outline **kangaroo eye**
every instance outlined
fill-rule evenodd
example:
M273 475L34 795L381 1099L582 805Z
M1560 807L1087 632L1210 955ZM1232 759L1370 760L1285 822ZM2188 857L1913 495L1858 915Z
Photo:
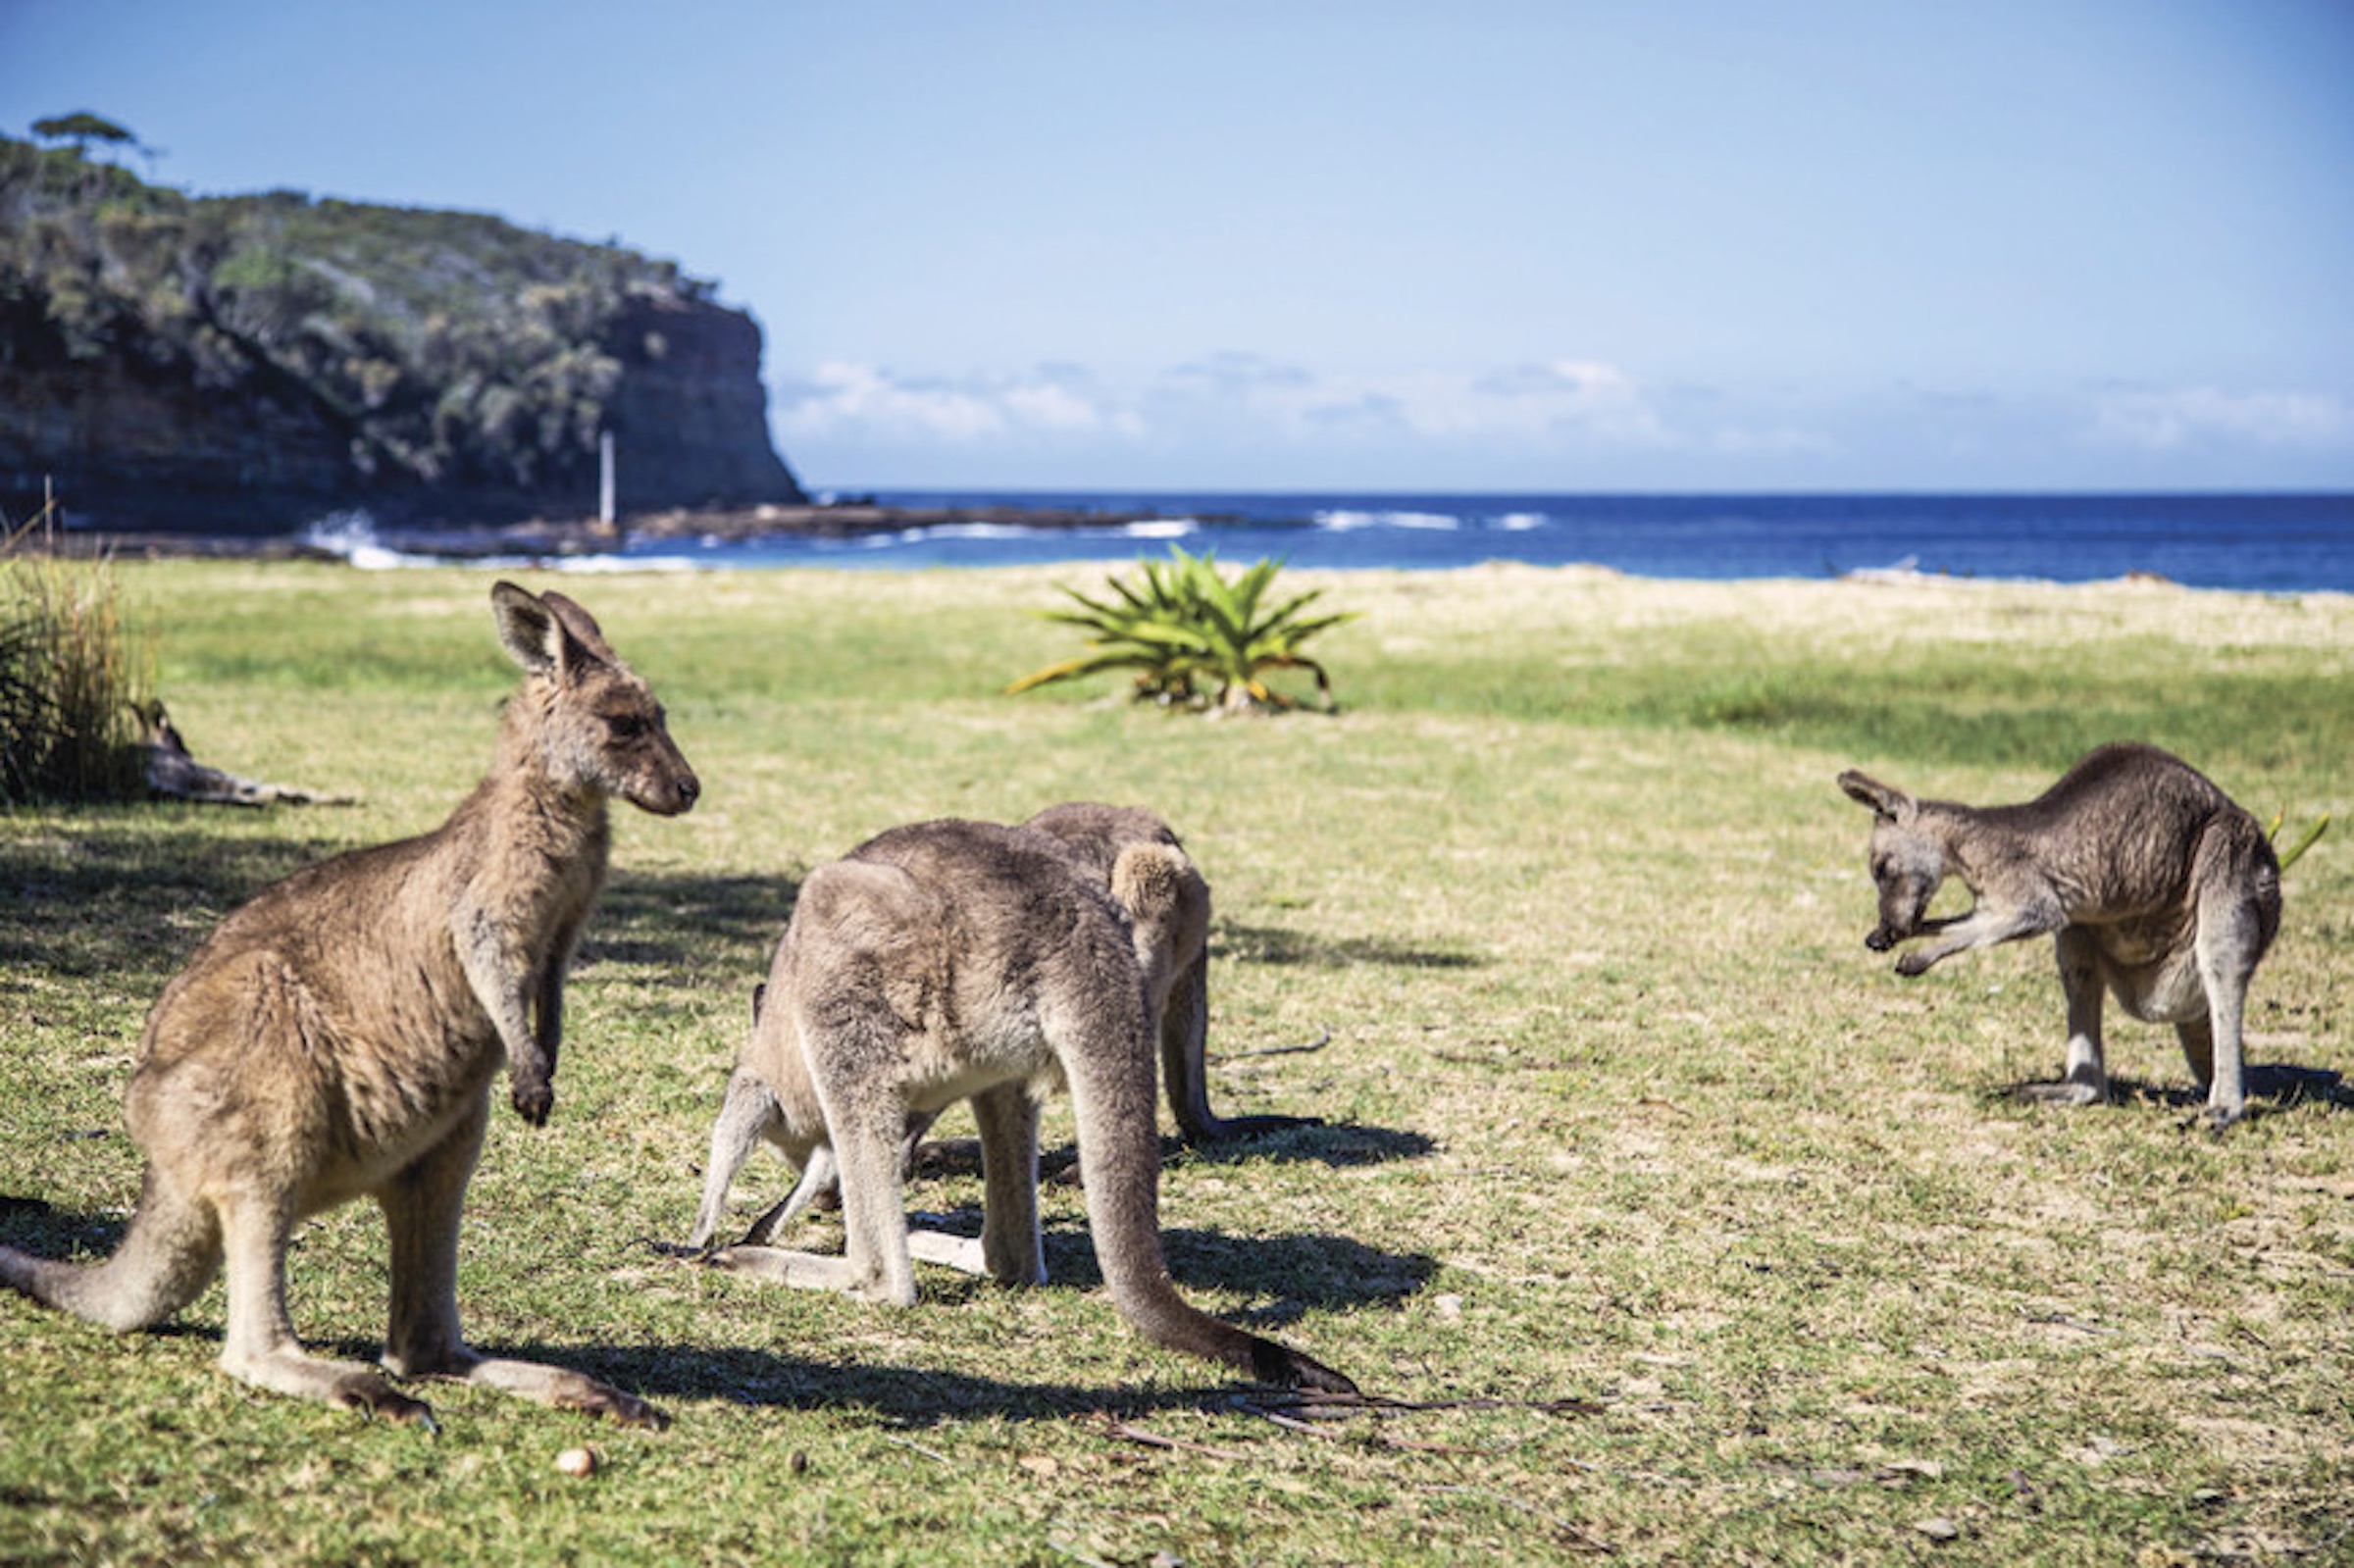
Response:
M640 738L645 734L650 727L643 717L634 714L608 715L605 720L611 737L618 741L628 741Z

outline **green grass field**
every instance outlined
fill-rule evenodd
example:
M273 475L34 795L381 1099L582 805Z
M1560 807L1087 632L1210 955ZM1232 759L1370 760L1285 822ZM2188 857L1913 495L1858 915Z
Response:
M1028 612L1100 574L1077 569L897 575L801 572L564 579L664 698L706 797L675 822L617 809L614 877L574 974L555 1117L536 1133L499 1108L468 1209L459 1294L476 1344L582 1366L664 1406L668 1432L625 1432L472 1388L433 1387L438 1437L254 1391L219 1373L220 1288L160 1333L121 1337L0 1297L0 1561L488 1563L2125 1563L2354 1559L2354 1091L2295 1079L2222 1139L2203 1134L2173 1034L2111 1016L2122 1104L2068 1113L2015 1102L2014 1086L2057 1073L2064 1031L2048 943L2018 943L1907 982L1868 951L1867 818L1831 782L1848 765L1945 799L2023 799L2097 741L2137 736L2180 751L2284 835L2354 798L2354 600L2201 594L2156 585L1661 584L1580 570L1298 576L1363 617L1320 640L1344 713L1218 723L1131 708L1111 682L1002 698L1000 684L1076 647ZM801 876L886 826L942 815L1010 819L1076 797L1151 805L1177 824L1214 886L1212 1088L1220 1110L1315 1113L1327 1124L1232 1149L1167 1149L1161 1205L1175 1277L1203 1307L1296 1343L1403 1406L1311 1423L1127 1332L1100 1289L1075 1188L1047 1189L1049 1289L1019 1292L927 1268L912 1311L778 1289L678 1263L732 1050ZM363 794L360 806L241 812L158 804L0 815L0 1240L55 1255L104 1253L138 1189L120 1104L146 1008L217 919L265 883L322 855L433 827L482 773L513 673L496 647L484 574L172 562L118 567L128 606L161 631L160 688L198 757L243 775ZM2288 875L2284 927L2251 1003L2253 1061L2354 1073L2354 852L2340 827ZM383 1226L363 1204L307 1227L291 1260L295 1325L313 1346L372 1356L385 1312ZM911 1206L971 1228L980 1182L957 1161L910 1186ZM764 1153L736 1191L740 1225L784 1190L788 1169ZM587 1442L602 1465L579 1480L552 1462ZM1048 1148L1068 1149L1068 1107L1051 1105Z

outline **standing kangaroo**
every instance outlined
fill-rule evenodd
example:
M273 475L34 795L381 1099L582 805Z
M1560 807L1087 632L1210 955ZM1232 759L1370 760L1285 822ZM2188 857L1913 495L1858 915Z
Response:
M2260 825L2206 778L2173 755L2148 745L2124 743L2097 747L2035 801L1988 809L1918 799L1852 770L1839 775L1842 790L1876 813L1868 850L1880 920L1865 941L1875 952L1919 936L1940 939L1899 957L1897 973L1915 977L1958 952L2046 933L2054 934L2070 1034L2063 1081L2024 1089L2030 1097L2061 1103L2091 1104L2108 1098L2101 1029L2104 989L2137 1020L2174 1024L2193 1074L2207 1090L2206 1118L2219 1130L2241 1117L2244 1106L2242 1021L2247 986L2278 929L2280 903L2278 862ZM1975 895L1967 915L1924 920L1926 908L1947 875L1959 876Z
M1094 878L1109 888L1120 854L1139 845L1160 845L1184 862L1172 886L1182 906L1171 918L1137 924L1139 963L1144 964L1156 1017L1165 1094L1187 1140L1196 1143L1241 1138L1316 1123L1316 1119L1279 1115L1221 1118L1209 1106L1206 1076L1209 890L1169 826L1151 810L1081 802L1049 807L1022 826L1053 838ZM703 1199L689 1245L700 1250L715 1237L734 1176L762 1138L780 1138L789 1125L817 1126L816 1101L789 1034L758 1032L760 998L755 994L753 1036L730 1082L726 1103L715 1127ZM742 1238L745 1244L764 1244L812 1202L838 1189L838 1173L829 1147L820 1144L793 1151L800 1177L787 1197L761 1215ZM911 1112L904 1139L903 1169L941 1112ZM802 1115L796 1120L776 1103L788 1080L797 1080Z
M516 1112L537 1127L551 1111L566 968L607 869L611 794L664 817L688 811L700 791L648 686L614 655L588 613L557 592L537 596L502 581L490 592L502 642L526 673L520 694L506 707L494 768L442 827L419 837L344 854L292 875L230 914L166 988L149 1018L126 1098L128 1129L148 1159L140 1200L118 1251L98 1266L76 1266L0 1248L0 1282L120 1332L152 1326L191 1301L227 1263L228 1318L220 1361L230 1375L266 1389L431 1425L430 1406L398 1391L373 1367L308 1355L293 1334L285 1302L286 1247L302 1218L366 1195L379 1202L390 1232L390 1318L383 1366L398 1378L450 1377L641 1425L661 1425L658 1410L580 1372L477 1354L462 1340L455 1294L459 1211L488 1124L488 1088L504 1060Z
M1162 1001L1202 940L1207 889L1173 840L1130 842L1100 879L1054 835L1032 828L942 820L890 831L809 876L779 948L719 1125L699 1231L706 1237L737 1162L765 1135L806 1169L821 1146L838 1162L846 1237L844 1257L745 1244L711 1254L716 1266L904 1305L916 1300L911 1255L1033 1286L1047 1278L1037 1203L1038 1094L1066 1085L1075 1110L1092 1238L1107 1288L1125 1318L1154 1342L1223 1362L1269 1383L1354 1392L1350 1380L1305 1355L1208 1317L1183 1300L1168 1276L1159 1241L1153 1046ZM911 1117L929 1117L959 1098L971 1100L982 1142L986 1215L979 1242L908 1229L901 1189L902 1150Z

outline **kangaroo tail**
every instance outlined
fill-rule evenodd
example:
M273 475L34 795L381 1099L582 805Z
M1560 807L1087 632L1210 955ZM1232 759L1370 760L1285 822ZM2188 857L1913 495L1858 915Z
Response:
M1154 1082L1150 1054L1114 1049L1080 1050L1067 1056L1092 1235L1105 1283L1120 1312L1140 1334L1158 1344L1226 1364L1260 1382L1348 1393L1357 1391L1349 1378L1299 1352L1210 1317L1182 1299L1168 1274L1159 1239L1157 1211L1158 1147L1153 1115Z
M0 1246L0 1282L43 1303L122 1333L155 1326L195 1298L219 1272L223 1252L218 1221L210 1206L179 1194L149 1168L140 1201L118 1249L100 1264L84 1265L36 1257Z

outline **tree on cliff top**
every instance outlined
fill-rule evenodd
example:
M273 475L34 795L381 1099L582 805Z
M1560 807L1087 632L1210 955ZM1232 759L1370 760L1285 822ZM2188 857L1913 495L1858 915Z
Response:
M77 153L86 157L92 142L100 142L136 149L139 145L133 133L119 124L85 110L33 122L29 129L35 137L45 141L73 141Z

